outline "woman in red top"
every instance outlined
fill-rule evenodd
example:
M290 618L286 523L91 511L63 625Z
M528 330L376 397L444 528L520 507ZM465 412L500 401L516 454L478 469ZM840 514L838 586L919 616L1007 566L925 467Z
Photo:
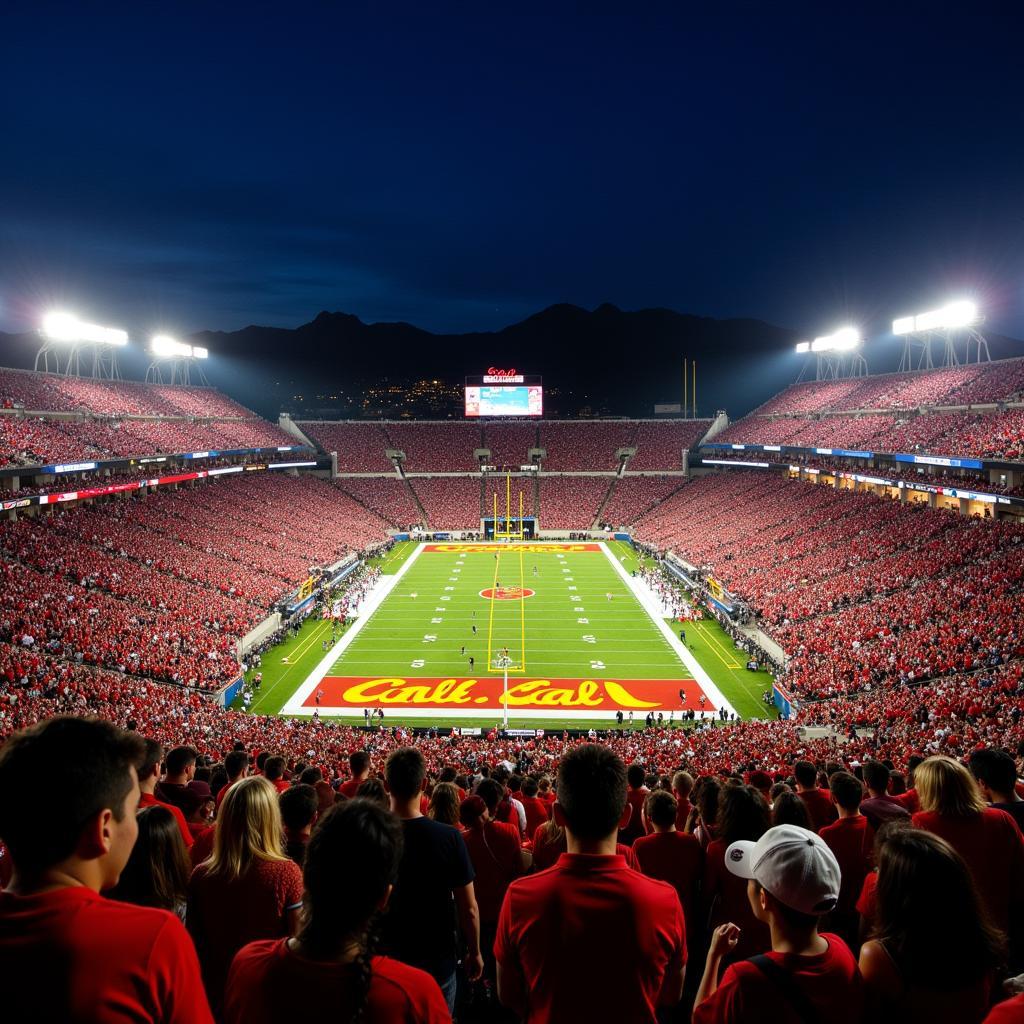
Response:
M277 789L261 775L239 780L229 791L220 809L211 857L196 867L190 880L186 924L194 939L209 1000L217 1013L231 960L243 945L256 940L293 935L297 930L303 890L302 874L296 863L286 856L283 846L283 832Z
M870 1018L882 1024L889 1021L908 1024L978 1024L987 1012L994 974L1003 961L1005 937L988 923L964 860L942 839L918 829L897 828L888 830L880 848L877 884L876 922L870 939L860 952L860 968L865 981Z
M769 809L761 794L751 786L727 786L721 793L719 810L718 835L707 847L704 882L704 896L710 928L729 922L740 927L739 943L732 953L732 960L744 959L771 950L771 936L768 926L755 916L748 897L746 880L726 870L725 853L731 843L743 840L756 842L770 827Z
M1019 924L1024 913L1024 839L1014 819L1004 811L989 807L984 801L975 781L966 767L949 757L935 756L927 759L915 770L915 783L921 810L912 816L913 825L942 837L962 857L971 873L983 906L993 925L1007 935L1011 930L1011 921Z
M398 1024L443 1024L451 1019L437 983L425 972L388 958L372 955L370 935L374 919L387 905L401 856L403 838L400 822L373 801L357 798L329 810L318 823L307 847L304 870L306 897L303 924L296 937L254 942L244 947L233 960L225 994L223 1015L227 1024L274 1024L286 1020L313 1021L386 1021Z

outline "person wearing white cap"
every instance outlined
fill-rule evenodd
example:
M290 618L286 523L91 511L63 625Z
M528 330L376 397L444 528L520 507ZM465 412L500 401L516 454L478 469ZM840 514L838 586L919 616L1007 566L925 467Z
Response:
M783 825L769 829L757 842L741 841L729 845L725 859L727 870L748 881L748 896L754 914L771 928L772 952L730 965L718 981L722 961L738 945L739 927L726 922L713 932L703 978L695 998L694 1023L778 1024L859 1024L864 1006L863 985L854 956L839 936L818 933L819 920L838 905L841 879L839 864L826 843L816 834L799 826Z

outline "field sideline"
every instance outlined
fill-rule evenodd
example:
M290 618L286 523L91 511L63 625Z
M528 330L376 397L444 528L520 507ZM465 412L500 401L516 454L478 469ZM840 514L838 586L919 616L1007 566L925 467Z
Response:
M250 710L259 713L312 714L316 693L322 695L321 717L361 724L363 706L375 707L379 695L388 724L489 726L500 720L501 673L487 664L508 648L511 727L610 727L615 707L634 708L635 727L641 726L647 708L678 718L682 687L687 707L712 709L722 703L744 718L770 715L761 699L771 677L745 670L745 657L713 620L685 625L689 651L681 652L676 635L680 624L657 622L633 595L629 575L640 563L631 544L609 542L609 557L596 546L489 547L426 545L405 542L377 561L393 589L332 652L323 651L323 640L331 638L329 621L308 619L296 637L263 655L263 683ZM698 696L706 690L708 703L697 705Z

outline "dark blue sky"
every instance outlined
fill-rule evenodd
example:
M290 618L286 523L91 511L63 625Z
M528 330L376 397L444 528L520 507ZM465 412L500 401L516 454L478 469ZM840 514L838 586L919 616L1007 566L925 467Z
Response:
M336 4L35 4L7 5L0 21L0 329L22 330L55 304L140 333L301 324L323 308L350 311L368 321L402 319L439 331L498 328L553 302L667 307L712 316L753 316L814 334L850 318L872 331L954 294L976 296L993 330L1024 337L1024 22L1013 4L923 4L895 13L869 3L867 12L808 4L727 6L712 15L659 4L608 6L605 13L526 13L523 4L481 14L473 5Z

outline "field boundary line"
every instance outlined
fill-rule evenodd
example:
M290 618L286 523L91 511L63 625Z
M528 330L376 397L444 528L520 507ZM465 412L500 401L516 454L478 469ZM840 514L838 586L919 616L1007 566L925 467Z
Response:
M654 614L644 599L645 595L639 588L635 578L630 576L604 541L599 544L609 562L625 583L628 589L668 642L670 646L704 691L714 706L714 711L724 707L729 713L740 717L732 705L711 678L708 673L663 619Z
M367 597L362 612L349 629L325 655L282 707L279 714L285 714L311 716L315 709L303 707L303 702L311 694L381 606L385 600L397 587L400 581L423 552L423 545L418 545L394 575L382 575L377 584Z

